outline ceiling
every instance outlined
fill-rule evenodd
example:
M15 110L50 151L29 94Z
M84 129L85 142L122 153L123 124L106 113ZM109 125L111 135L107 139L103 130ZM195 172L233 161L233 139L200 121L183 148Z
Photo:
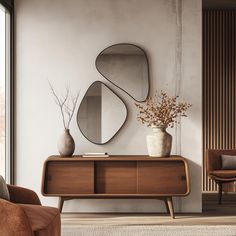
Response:
M236 10L236 0L203 0L203 9L221 9Z

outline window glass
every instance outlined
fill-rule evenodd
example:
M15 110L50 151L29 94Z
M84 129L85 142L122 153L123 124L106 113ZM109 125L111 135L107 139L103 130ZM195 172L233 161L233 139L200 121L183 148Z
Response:
M10 174L11 167L10 163L11 161L10 157L11 145L10 141L11 139L11 118L10 120L11 112L11 108L10 106L11 102L11 98L10 94L12 82L10 79L10 70L11 66L10 50L11 41L10 40L10 20L11 18L9 13L0 3L0 173L6 180L9 183L11 179L11 172Z
M6 128L5 120L6 116L5 115L5 90L6 70L6 14L3 8L1 6L0 11L0 175L2 175L5 179L6 175L6 154L5 150L6 144L5 133L5 126Z

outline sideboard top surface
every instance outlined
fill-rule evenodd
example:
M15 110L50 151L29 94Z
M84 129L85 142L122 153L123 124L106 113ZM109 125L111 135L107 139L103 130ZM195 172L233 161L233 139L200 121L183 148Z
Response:
M161 157L152 157L145 155L112 155L108 157L83 157L80 155L78 155L70 157L63 157L56 155L52 156L51 156L45 161L183 161L187 160L183 157L179 156Z

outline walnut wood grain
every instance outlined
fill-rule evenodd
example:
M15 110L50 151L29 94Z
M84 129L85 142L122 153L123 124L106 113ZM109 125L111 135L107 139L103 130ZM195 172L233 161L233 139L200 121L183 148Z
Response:
M100 161L96 163L95 168L95 193L98 194L132 194L136 194L137 192L137 162L135 161Z
M80 156L69 157L62 158L58 156L52 156L48 158L44 164L42 182L42 194L45 196L56 196L60 197L59 202L59 209L62 210L64 200L80 198L88 199L97 198L103 199L118 198L122 199L131 198L159 199L165 201L167 208L173 218L174 216L172 196L187 196L190 192L190 184L188 166L186 159L182 157L178 156L163 158L155 158L147 156L136 156L112 156L108 158L84 158Z
M203 13L203 80L203 191L218 191L217 183L208 176L207 171L207 158L206 151L209 149L236 149L236 79L235 81L236 73L236 43L236 10L204 10Z
M94 164L92 161L74 162L66 161L68 162L54 161L50 161L47 163L45 177L44 193L59 195L64 194L68 195L73 194L90 194L94 193Z
M82 157L81 155L77 155L70 157L62 157L58 155L55 155L48 157L46 161L66 161L64 162L71 161L69 162L78 161L121 161L142 161L140 160L147 161L169 161L167 162L176 160L185 161L185 158L184 158L180 156L174 155L170 157L165 157L161 158L157 157L152 157L145 155L111 155L108 157Z
M185 166L183 161L174 161L170 162L162 161L157 162L153 161L149 162L139 161L137 170L138 172L137 183L138 181L138 193L143 194L160 194L164 195L173 194L185 194L187 190L186 177Z

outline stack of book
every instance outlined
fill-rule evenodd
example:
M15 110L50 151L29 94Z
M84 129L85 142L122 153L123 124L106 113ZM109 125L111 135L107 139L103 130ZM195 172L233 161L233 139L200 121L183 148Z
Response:
M92 158L97 157L109 157L109 154L105 152L106 153L85 153L81 156L84 157L94 157Z

